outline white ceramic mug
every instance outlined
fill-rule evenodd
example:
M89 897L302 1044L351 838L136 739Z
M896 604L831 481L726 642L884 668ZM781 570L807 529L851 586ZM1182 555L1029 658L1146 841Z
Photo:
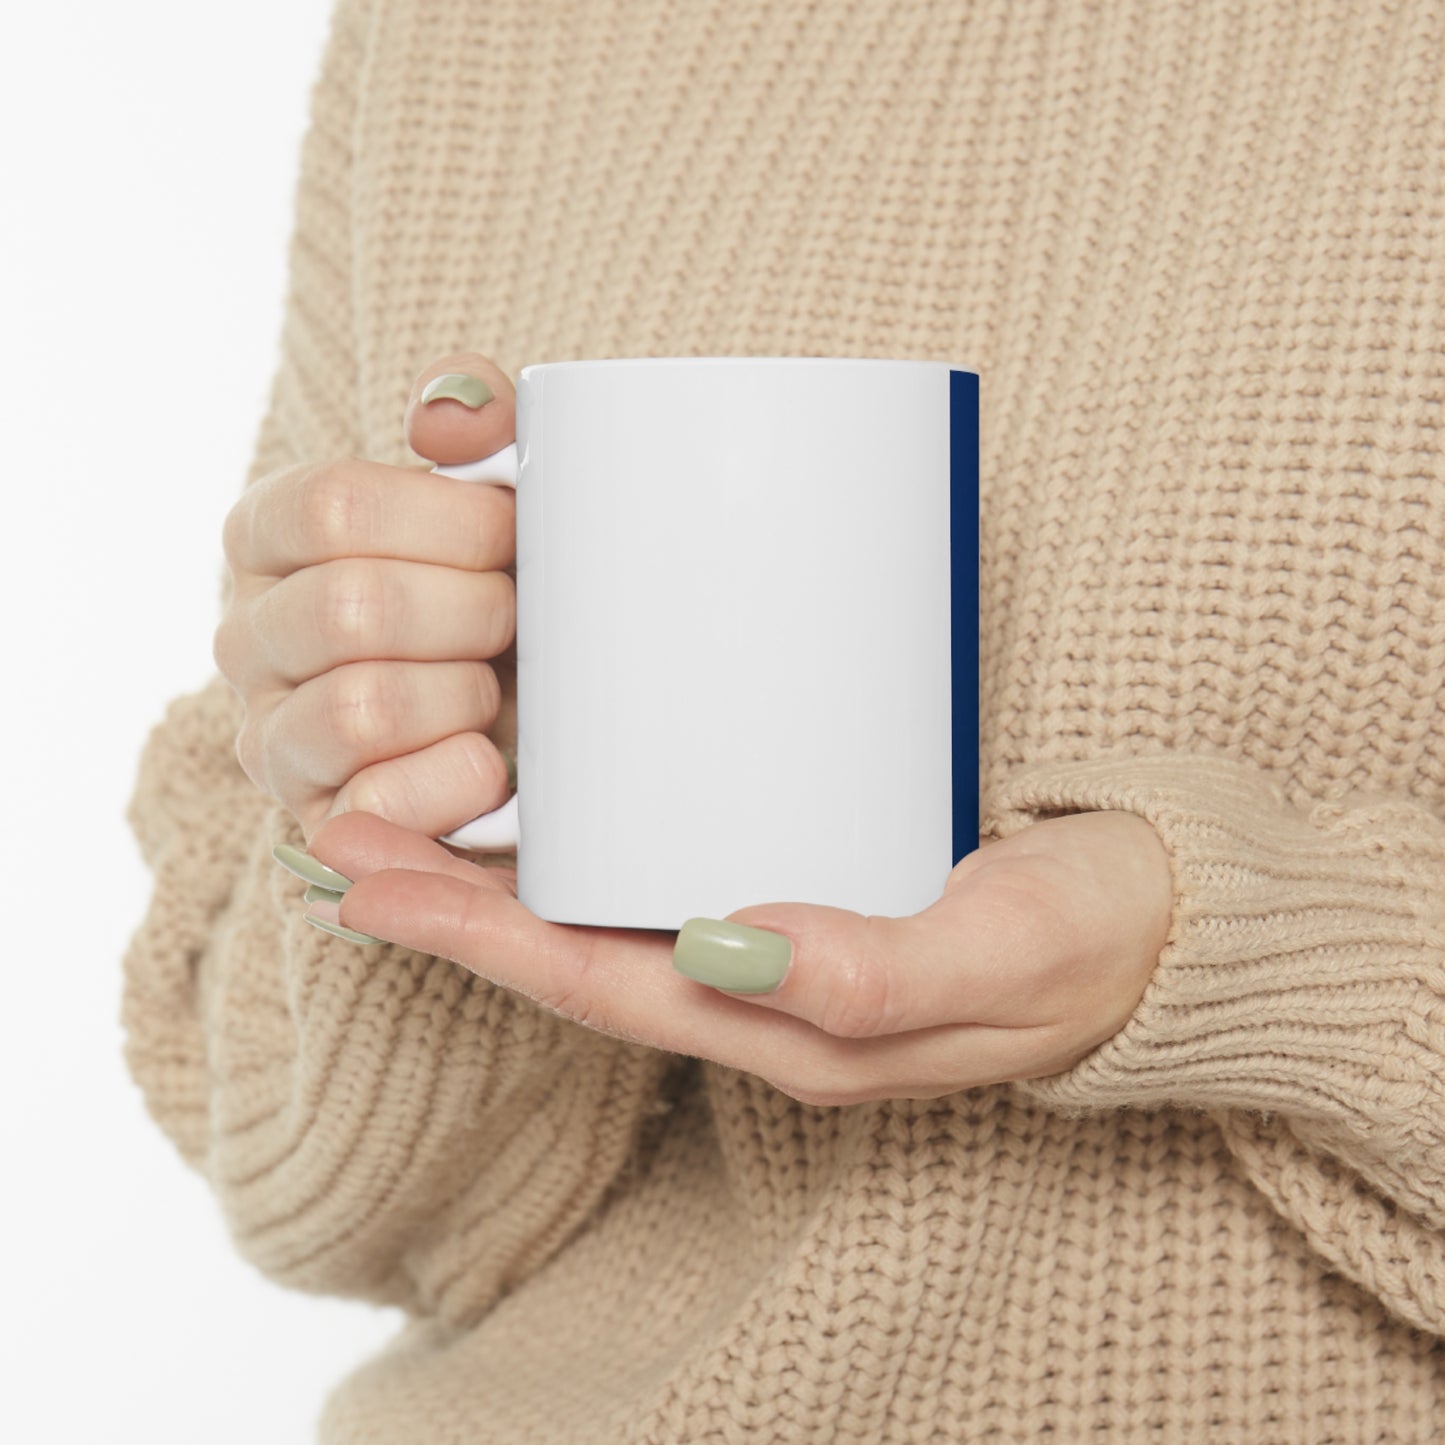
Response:
M536 915L555 922L678 930L685 920L770 901L822 903L871 914L910 915L937 899L951 867L978 844L978 375L946 363L896 360L727 357L584 360L526 366L517 377L517 443L478 463L436 468L443 474L516 486L518 790L505 807L447 835L443 841L478 850L518 849L518 898Z

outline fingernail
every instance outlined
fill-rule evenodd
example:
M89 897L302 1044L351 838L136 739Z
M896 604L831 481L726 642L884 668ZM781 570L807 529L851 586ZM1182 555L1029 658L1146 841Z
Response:
M508 787L512 790L516 790L517 780L517 770L515 749L509 748L501 748L501 753L507 772Z
M352 881L322 864L303 851L284 844L273 847L273 858L290 872L308 883L320 886L332 891L344 892L352 886Z
M440 399L455 399L474 411L495 397L493 392L483 379L464 373L448 373L437 377L427 384L421 395L421 403L425 405Z
M313 884L307 888L303 900L308 904L320 902L338 904L344 895L344 891L334 891Z
M769 992L779 987L791 963L792 941L779 933L731 922L704 918L686 920L675 943L673 966L684 975L710 986L738 992L758 993Z
M345 940L360 944L380 943L385 941L347 928L338 923L334 924L304 913L303 920L321 930Z

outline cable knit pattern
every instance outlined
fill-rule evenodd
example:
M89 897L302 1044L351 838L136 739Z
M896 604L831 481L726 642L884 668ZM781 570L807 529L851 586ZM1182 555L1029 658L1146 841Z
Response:
M983 820L992 837L1070 810L1127 809L1156 827L1174 870L1175 916L1155 977L1126 1027L1064 1075L925 1100L814 1109L743 1073L592 1034L450 964L392 947L363 951L300 925L299 886L269 856L300 833L236 766L238 706L223 681L172 703L147 744L129 813L156 887L125 961L126 1058L155 1118L213 1187L241 1252L287 1285L401 1304L411 1320L393 1344L335 1389L319 1426L326 1445L1007 1441L1434 1442L1445 1410L1445 37L1435 0L1164 4L1141 0L489 0L340 0L303 155L281 360L251 473L348 453L414 465L399 424L412 377L439 352L475 346L507 368L564 357L715 354L904 355L973 365L982 380Z

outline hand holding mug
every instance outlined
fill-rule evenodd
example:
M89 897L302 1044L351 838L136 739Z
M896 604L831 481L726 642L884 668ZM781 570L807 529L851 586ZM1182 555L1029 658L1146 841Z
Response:
M295 815L308 840L326 817L357 808L435 837L504 803L510 791L516 728L514 632L515 505L510 488L471 484L425 471L351 458L280 468L248 488L227 517L222 541L235 585L215 637L214 660L246 705L236 753L251 780ZM438 464L485 455L512 441L515 391L506 375L481 356L445 357L420 375L405 417L409 445ZM476 378L469 403L420 401L433 378L462 371Z
M1167 858L1151 826L1125 813L1095 813L1049 820L981 850L976 847L976 378L935 364L666 359L553 365L523 370L519 395L519 615L524 670L521 747L533 738L536 769L519 767L539 824L520 871L479 868L425 835L359 811L326 821L306 858L277 857L315 885L308 920L360 943L384 939L455 961L565 1017L612 1035L753 1072L805 1103L844 1104L886 1097L928 1098L979 1085L1058 1072L1115 1033L1139 1001L1168 931L1172 890ZM687 899L744 893L752 880L813 880L810 903L753 903L719 917L679 915ZM448 466L485 456L454 403L437 412L457 434L430 454ZM816 900L840 887L860 896L929 898L926 907L863 912ZM760 674L812 719L806 727L748 697L746 683ZM864 659L886 678L872 695L859 686Z
M965 1088L1060 1073L1120 1029L1142 996L1170 928L1172 885L1168 858L1152 826L1132 814L1099 811L1046 820L971 853L952 870L937 902L907 917L868 916L827 906L767 902L735 911L724 920L690 919L678 934L556 924L539 919L517 900L514 873L475 866L431 840L360 813L330 820L313 839L312 855L337 873L337 896L310 909L325 924L450 959L564 1017L604 1033L751 1072L804 1103L834 1107L885 1098L933 1098Z

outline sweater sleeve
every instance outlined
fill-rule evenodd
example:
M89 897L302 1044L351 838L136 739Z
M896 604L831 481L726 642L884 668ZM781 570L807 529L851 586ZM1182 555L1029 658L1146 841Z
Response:
M1065 1113L1117 1107L1174 1106L1208 1111L1254 1184L1325 1260L1418 1329L1445 1334L1445 823L1430 807L1409 798L1359 798L1295 807L1276 783L1251 765L1220 758L1174 755L1041 765L1018 775L997 797L990 831L1004 837L1043 817L1108 808L1136 813L1154 825L1170 857L1175 896L1171 934L1142 1000L1124 1028L1065 1073L1016 1085L1022 1092Z
M125 1059L153 1118L214 1191L240 1253L275 1280L302 1290L361 1298L464 1324L553 1255L635 1163L650 1122L666 1110L659 1087L673 1056L586 1030L449 962L391 946L361 949L302 923L302 885L272 860L275 843L305 844L298 823L251 784L235 758L242 705L222 678L172 702L146 742L126 815L154 881L147 911L125 954L122 1005ZM349 180L356 86L364 67L366 4L343 0L334 19L302 157L281 358L250 479L278 466L357 450L357 352L350 313Z

